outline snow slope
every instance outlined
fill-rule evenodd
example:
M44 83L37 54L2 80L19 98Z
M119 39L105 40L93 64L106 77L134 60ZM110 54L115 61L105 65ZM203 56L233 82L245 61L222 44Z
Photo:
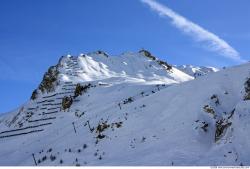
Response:
M69 81L77 81L81 82L91 81L110 78L119 78L123 77L127 79L132 79L139 82L140 81L144 83L146 82L151 83L166 83L168 84L173 83L177 83L189 80L193 78L173 67L171 71L166 71L164 67L160 65L155 61L147 57L140 53L131 53L127 52L119 56L115 56L111 57L96 53L91 53L87 55L82 55L78 57L71 57L69 56L61 58L62 70L59 71L62 72L62 80ZM78 67L73 70L67 66L68 61L72 61L76 63ZM73 73L76 69L77 74L71 74L72 71Z
M211 73L219 71L219 69L212 67L199 66L187 65L179 65L181 66L176 66L176 68L195 78L206 75L209 73Z
M93 53L79 57L62 57L58 65L60 71L55 89L47 94L39 91L36 99L32 100L16 111L0 118L0 165L37 165L41 166L60 165L166 165L250 165L249 122L250 118L249 109L250 102L242 99L245 93L244 84L250 72L250 64L229 68L194 80L189 76L175 68L167 70L155 61L137 53L128 53L118 57L112 57ZM62 110L62 97L72 95L73 97L77 82L86 87L82 95L73 98L73 103L69 109Z

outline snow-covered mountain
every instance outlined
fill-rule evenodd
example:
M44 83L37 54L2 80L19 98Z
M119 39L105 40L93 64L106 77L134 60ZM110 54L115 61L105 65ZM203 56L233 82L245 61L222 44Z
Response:
M146 51L141 51L137 53L125 53L120 56L110 56L103 52L100 51L76 57L66 56L61 58L58 64L50 68L45 74L41 83L33 93L30 100L16 111L0 116L0 165L37 165L41 166L54 165L177 165L250 165L250 137L249 132L250 108L250 64L230 68L195 79L165 62L159 60Z
M219 71L219 69L214 67L199 66L187 65L179 65L181 66L176 66L176 68L195 78L206 75L209 73L211 73Z

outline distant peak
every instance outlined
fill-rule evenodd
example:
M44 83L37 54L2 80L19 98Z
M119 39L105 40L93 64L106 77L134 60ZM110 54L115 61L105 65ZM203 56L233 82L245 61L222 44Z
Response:
M151 54L148 50L143 49L139 51L139 54L141 54L153 60L156 60L156 57Z
M86 54L91 56L96 55L102 56L109 57L109 56L110 55L105 52L101 50L97 50L97 51Z
M184 65L176 66L177 70L178 69L195 78L206 75L210 73L216 72L220 70L217 68L212 67L208 66L197 66L186 64L188 65Z

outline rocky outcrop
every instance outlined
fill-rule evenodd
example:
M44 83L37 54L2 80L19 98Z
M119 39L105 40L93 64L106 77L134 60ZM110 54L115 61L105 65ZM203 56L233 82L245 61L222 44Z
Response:
M30 100L31 98L31 100L35 100L36 99L38 94L38 93L36 88L32 93Z
M244 84L245 91L244 100L250 100L250 78L248 78Z
M138 52L143 55L144 55L144 56L149 58L153 60L156 60L156 62L168 71L172 70L172 66L166 62L164 61L159 60L148 51L144 49L143 49Z
M75 98L81 95L87 91L91 86L91 84L89 84L82 86L78 83L76 86L74 93L74 96Z
M42 93L47 92L47 93L51 92L55 90L55 86L57 85L57 80L59 72L57 66L53 66L49 68L47 72L46 72L40 85L39 84L39 89L40 89Z
M208 113L213 115L214 116L215 116L215 112L213 108L211 106L207 105L206 104L203 108L204 111Z
M99 50L95 52L96 54L100 55L104 55L105 57L109 57L109 55L103 51Z
M227 128L231 126L232 124L232 123L224 119L222 119L217 121L216 122L215 138L215 142L216 142L222 138L226 132Z
M139 51L139 53L153 60L156 60L156 57L154 56L148 51L144 49L143 49Z
M71 97L67 97L67 96L63 98L62 101L62 109L65 110L70 108L73 103L73 98Z
M162 66L168 71L172 70L172 66L166 62L159 60L157 60L157 63Z

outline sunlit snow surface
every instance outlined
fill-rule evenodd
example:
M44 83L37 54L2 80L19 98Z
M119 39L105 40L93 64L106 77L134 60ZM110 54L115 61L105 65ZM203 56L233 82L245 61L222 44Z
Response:
M195 78L197 78L201 76L207 75L207 74L219 71L219 69L218 68L210 67L201 66L199 67L200 66L186 65L179 65L181 66L176 66L176 68L182 71Z
M168 72L154 61L137 53L126 53L121 56L109 57L93 53L79 57L62 57L59 77L60 81L55 92L39 95L38 99L28 102L14 112L6 114L0 117L0 165L35 165L35 160L39 166L64 165L177 165L250 165L250 128L249 123L250 117L249 110L250 105L249 101L243 101L244 83L250 72L250 64L241 65L204 76L194 80L192 77L175 68ZM218 117L226 117L235 108L234 114L230 120L232 124L219 141L215 142L215 119L203 110L204 105L212 106ZM60 111L61 97L73 95L76 83L93 85L83 95L76 98L68 111ZM109 126L101 132L102 138L98 139L98 124L104 123ZM220 103L216 106L210 96L216 95ZM207 131L202 130L200 121L208 123ZM126 102L128 98L132 98L132 102ZM36 157L34 162L32 154ZM18 123L23 123L21 128ZM29 133L20 135L22 133Z

